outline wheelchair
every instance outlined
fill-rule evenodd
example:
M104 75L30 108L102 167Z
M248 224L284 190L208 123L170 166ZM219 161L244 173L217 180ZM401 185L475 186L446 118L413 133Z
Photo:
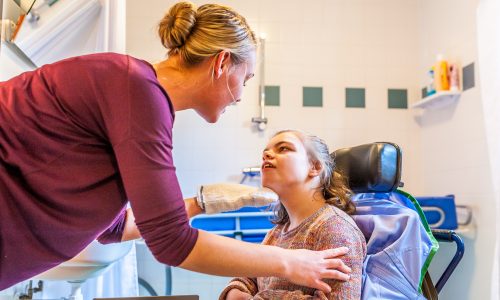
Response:
M413 264L421 263L424 267L412 271L419 274L404 274L408 277L418 278L412 283L415 293L410 295L398 293L396 288L392 292L392 296L366 296L362 295L362 299L420 299L424 297L431 300L438 299L438 295L458 265L464 254L464 244L461 238L452 230L430 229L417 201L409 194L399 189L404 186L401 181L402 163L402 152L399 146L393 143L385 142L376 142L352 147L339 149L331 153L336 163L336 170L345 176L349 186L354 194L353 198L360 196L372 195L373 204L384 201L387 195L398 194L404 205L418 213L416 219L420 228L425 228L424 234L428 236L433 242L432 252L427 257L425 263L418 261ZM211 215L200 215L191 220L192 226L218 234L250 242L260 242L271 227L275 226L268 220L273 213L265 208L249 208L245 207L237 211ZM437 241L455 243L457 249L453 257L435 285L426 269L427 268L438 247ZM244 172L245 176L257 176L259 170L252 170L250 175ZM359 225L356 213L353 217ZM362 210L358 203L358 211ZM366 292L363 285L362 293ZM371 251L368 247L368 256ZM370 243L369 237L366 244ZM366 215L372 213L368 211Z
M404 185L401 181L402 159L402 152L399 146L393 143L383 142L376 142L337 150L331 154L336 162L336 167L338 171L344 174L347 178L349 186L355 194L373 193L377 194L399 192L411 200L415 199L410 195L398 189ZM438 241L443 242L456 243L456 251L453 257L435 285L434 284L426 268L422 269L420 289L423 296L428 299L438 299L438 295L458 265L464 254L464 244L462 240L454 231L450 230L432 229L429 233ZM422 212L420 216L424 226L428 229L429 228ZM418 211L420 209L417 202L413 201Z

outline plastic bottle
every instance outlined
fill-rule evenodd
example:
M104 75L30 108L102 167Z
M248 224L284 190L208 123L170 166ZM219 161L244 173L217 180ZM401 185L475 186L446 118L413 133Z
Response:
M448 65L446 61L444 60L442 55L438 55L437 57L437 61L434 67L434 76L435 90L438 91L448 91L450 88L448 76Z
M426 87L426 96L429 96L436 93L434 79L434 67L432 67L429 71L428 73L429 77L429 81L427 86Z
M450 87L450 91L455 91L453 92L459 91L460 87L459 86L459 73L457 64L450 64L449 67L449 73Z

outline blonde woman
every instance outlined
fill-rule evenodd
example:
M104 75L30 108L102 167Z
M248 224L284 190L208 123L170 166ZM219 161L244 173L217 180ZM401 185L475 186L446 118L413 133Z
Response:
M206 197L205 201L193 198L183 201L172 158L172 129L176 110L193 109L208 122L216 122L227 106L240 101L243 86L254 74L257 41L244 17L228 7L212 4L197 7L187 2L179 2L171 7L159 24L158 32L162 43L168 50L168 58L155 65L129 56L111 53L95 54L67 59L20 75L0 84L0 291L72 258L96 238L103 243L124 241L142 236L157 259L163 263L205 273L229 276L279 276L300 284L326 290L331 289L322 279L331 278L347 280L349 270L337 256L344 254L345 248L315 252L306 250L286 250L276 247L253 245L199 231L189 226L188 218L202 212L199 202L206 211L217 212L223 208L270 202L275 196L269 191L248 197ZM222 184L216 189L204 189L226 195ZM234 194L245 194L243 188ZM128 201L132 209L124 209Z
M335 170L335 166L326 145L321 139L296 131L282 131L275 135L269 142L263 153L262 172L262 185L272 189L279 195L280 203L277 207L275 222L277 225L266 236L262 244L276 246L288 249L304 248L314 250L320 250L347 245L351 249L342 259L352 270L351 277L348 282L329 280L331 291L327 292L293 283L285 278L275 277L239 278L233 279L220 296L220 300L255 299L343 299L360 299L361 293L363 259L366 255L366 245L364 236L349 215L355 212L355 207L349 198L350 192L342 176Z

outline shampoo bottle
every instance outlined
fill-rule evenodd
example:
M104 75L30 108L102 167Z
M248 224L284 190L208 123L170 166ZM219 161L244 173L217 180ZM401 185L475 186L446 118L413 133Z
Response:
M449 67L449 71L450 87L450 91L458 91L460 90L459 81L459 73L457 64L450 64Z
M448 91L450 88L448 76L448 65L446 61L444 60L442 55L438 55L436 64L434 67L435 72L434 76L435 80L435 87L436 91Z

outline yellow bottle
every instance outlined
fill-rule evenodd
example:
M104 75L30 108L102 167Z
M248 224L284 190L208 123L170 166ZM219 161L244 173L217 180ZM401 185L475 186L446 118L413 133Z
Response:
M436 91L446 91L450 90L448 65L446 61L447 60L444 60L442 55L438 55L437 57L437 61L434 67L434 77L435 87Z

